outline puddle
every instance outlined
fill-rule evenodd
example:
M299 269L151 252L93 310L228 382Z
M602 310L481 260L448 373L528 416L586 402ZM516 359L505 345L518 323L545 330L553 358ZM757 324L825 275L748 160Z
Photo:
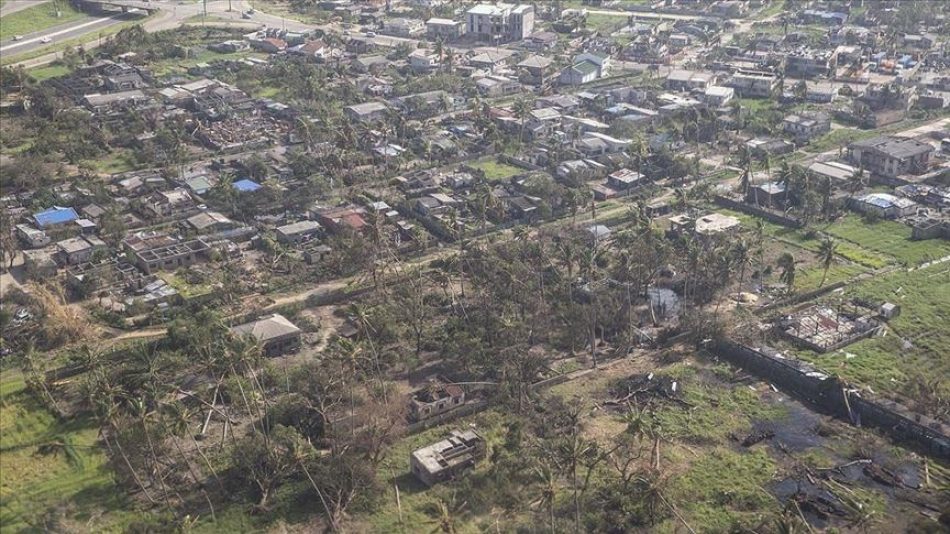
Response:
M753 421L753 432L762 432L769 431L774 434L769 441L771 447L788 452L798 452L822 445L826 442L827 438L820 436L817 430L821 422L821 417L794 400L779 394L766 395L764 400L773 405L781 405L786 411L786 415L778 420L760 421Z

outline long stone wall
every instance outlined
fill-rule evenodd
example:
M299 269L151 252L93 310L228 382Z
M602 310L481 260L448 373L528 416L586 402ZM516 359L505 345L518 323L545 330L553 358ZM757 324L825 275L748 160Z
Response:
M792 395L838 417L843 418L855 425L876 427L896 439L913 444L926 453L942 459L950 459L950 438L945 424L909 410L900 404L891 401L863 398L859 392L837 378L827 376L801 361L784 358L729 341L711 342L707 347L713 354L744 368Z
M776 213L765 208L734 200L730 198L717 194L714 198L714 202L721 206L764 218L770 222L792 228L802 228L805 226L804 222L796 218Z

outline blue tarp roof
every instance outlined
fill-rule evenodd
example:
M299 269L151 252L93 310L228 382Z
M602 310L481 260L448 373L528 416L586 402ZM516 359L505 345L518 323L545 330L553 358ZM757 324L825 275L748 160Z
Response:
M238 190L242 192L252 192L258 190L263 186L253 181L248 179L243 179L232 184Z
M35 213L33 216L38 226L43 227L70 222L79 218L77 212L71 207L54 207L44 211Z

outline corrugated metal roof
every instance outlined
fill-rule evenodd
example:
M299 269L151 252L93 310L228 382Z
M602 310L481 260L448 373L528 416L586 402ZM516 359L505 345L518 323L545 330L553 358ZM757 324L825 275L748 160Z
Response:
M34 214L34 219L41 228L53 225L65 223L73 221L80 217L72 207L54 207Z

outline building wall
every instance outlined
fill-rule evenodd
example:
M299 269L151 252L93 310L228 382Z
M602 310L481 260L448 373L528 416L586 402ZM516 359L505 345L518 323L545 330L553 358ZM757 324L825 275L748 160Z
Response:
M297 333L286 337L270 340L264 345L263 350L264 355L270 357L280 356L280 355L296 351L300 348L300 344L301 338L299 333Z
M798 398L857 425L874 426L896 438L916 445L923 451L940 458L950 458L950 440L943 429L926 425L926 417L913 413L890 401L878 401L862 398L859 392L848 391L848 385L833 377L822 380L811 376L785 361L770 357L758 351L730 341L721 341L710 344L709 348L714 354L746 369Z

